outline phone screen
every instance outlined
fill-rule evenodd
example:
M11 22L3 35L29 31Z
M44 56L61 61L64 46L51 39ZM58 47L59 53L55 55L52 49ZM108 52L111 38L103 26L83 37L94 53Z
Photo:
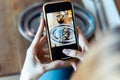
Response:
M72 7L70 4L67 8L63 7L65 8L60 8L57 10L58 9L54 10L55 9L48 11L46 14L47 24L48 28L47 26L49 38L50 49L51 47L52 58L53 60L62 59L67 59L71 57L69 57L64 55L62 52L63 49L78 49L77 44L76 33L74 21L73 16L73 12ZM56 5L56 7L60 7L58 6Z

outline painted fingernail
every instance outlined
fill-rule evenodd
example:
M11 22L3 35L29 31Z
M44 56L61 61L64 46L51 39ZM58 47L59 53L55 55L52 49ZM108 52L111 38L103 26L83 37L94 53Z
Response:
M70 51L69 49L63 49L63 53L67 55L69 55Z

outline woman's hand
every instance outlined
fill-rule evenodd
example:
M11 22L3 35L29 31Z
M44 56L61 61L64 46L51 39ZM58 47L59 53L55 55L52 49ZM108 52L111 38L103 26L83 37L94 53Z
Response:
M80 63L81 62L83 61L83 57L87 52L89 48L89 44L87 40L82 33L79 28L78 26L77 28L78 35L79 41L78 40L79 45L80 49L81 47L81 51L70 49L63 49L63 53L68 56L79 59ZM72 60L71 61L71 64L73 67L75 71L77 69L78 61Z
M25 62L23 68L21 72L20 80L35 80L40 77L43 73L49 70L57 68L63 65L64 65L64 61L59 60L51 62L52 63L46 64L42 64L43 61L47 61L47 62L51 60L49 58L44 56L45 55L49 54L48 49L44 49L44 45L46 44L46 35L42 37L42 35L44 28L44 19L42 19L40 26L37 33L36 34L36 35L33 41L27 51L26 56Z

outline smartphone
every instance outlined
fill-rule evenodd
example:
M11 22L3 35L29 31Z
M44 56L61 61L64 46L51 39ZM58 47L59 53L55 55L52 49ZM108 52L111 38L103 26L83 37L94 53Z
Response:
M74 49L78 50L77 36L75 22L74 23L74 19L73 4L72 6L71 2L67 1L61 1L63 2L59 1L61 2L56 1L58 2L49 2L44 4L43 6L43 10L46 23L46 29L48 40L48 45L50 53L51 59L54 60L64 60L72 58L68 56L67 56L62 52L64 48L65 49Z

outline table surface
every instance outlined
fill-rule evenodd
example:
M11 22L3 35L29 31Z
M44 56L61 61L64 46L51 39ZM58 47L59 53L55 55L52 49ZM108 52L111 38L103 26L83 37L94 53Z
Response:
M25 58L25 54L27 49L30 44L30 42L24 39L20 34L18 30L17 21L18 21L18 17L21 11L25 9L27 7L37 2L40 2L40 0L0 0L0 38L1 36L0 41L0 76L15 74L20 72L20 68L21 69Z

